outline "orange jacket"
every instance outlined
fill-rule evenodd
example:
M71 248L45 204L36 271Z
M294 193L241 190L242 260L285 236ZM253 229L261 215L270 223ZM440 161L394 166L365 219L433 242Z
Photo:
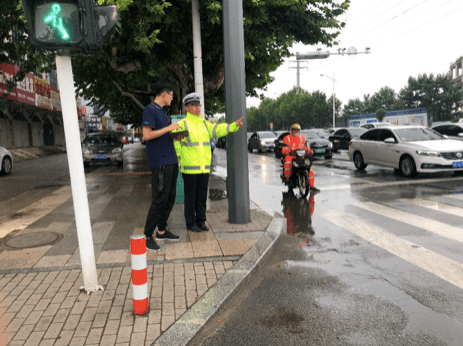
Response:
M305 137L302 135L294 136L291 134L288 135L283 138L283 143L287 144L289 146L283 146L282 150L282 154L285 155L289 154L292 150L299 149L301 148L308 151L310 155L313 151L308 147L305 145L306 141Z

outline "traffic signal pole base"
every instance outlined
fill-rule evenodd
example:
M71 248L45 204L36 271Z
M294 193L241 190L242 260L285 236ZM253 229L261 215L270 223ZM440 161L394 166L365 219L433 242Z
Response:
M63 121L67 154L69 167L72 193L75 215L80 257L84 284L81 288L85 290L88 294L100 290L104 290L102 286L98 285L92 233L83 160L81 149L80 134L78 120L73 77L71 59L68 54L56 54L56 61L57 75L60 88L60 98L62 107Z

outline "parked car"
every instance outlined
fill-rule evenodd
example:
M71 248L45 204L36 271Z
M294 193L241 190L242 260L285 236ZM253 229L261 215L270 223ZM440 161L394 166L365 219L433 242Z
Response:
M89 134L84 140L82 144L82 149L84 166L87 166L91 163L105 163L116 162L118 166L123 166L123 151L122 149L124 144L120 142L116 136L111 134L96 133L94 134Z
M328 128L327 131L331 134L333 134L340 129L343 129L340 127L337 127L333 128Z
M327 130L323 129L310 129L310 131L315 132L320 138L324 139L329 140L329 136L333 133L331 133Z
M392 126L388 128L378 128L372 129L351 141L349 147L349 159L354 162L355 166L358 170L363 170L370 164L393 168L406 177L410 177L414 176L418 173L430 173L446 171L463 171L463 142L455 140L446 139L438 133L428 128L420 126Z
M261 152L264 150L272 150L274 147L274 142L276 138L276 137L275 133L269 131L267 132L254 132L251 136L248 142L248 148L249 152L251 152L255 149Z
M363 129L367 129L367 130L380 127L384 127L395 126L395 125L388 123L366 123L359 126Z
M327 139L323 139L311 130L302 130L301 133L306 138L308 146L314 151L314 156L324 156L325 159L332 159L332 150L333 146L331 142Z
M451 139L459 140L463 141L463 123L444 123L446 124L442 124L434 125L433 124L432 129L445 136L446 136Z
M0 174L5 175L7 175L11 173L13 166L13 157L10 151L9 152L6 148L0 147Z
M290 134L290 132L286 132L280 131L278 136L274 141L274 149L275 157L277 158L281 158L283 157L282 153L283 143L284 136L285 137Z
M337 130L334 134L329 137L329 141L333 144L333 153L336 153L339 149L349 150L349 143L352 139L361 135L367 131L366 129L355 127L351 127L349 128L345 128Z
M314 151L315 156L323 156L327 159L332 158L332 143L319 137L316 133L311 130L302 130L301 133L305 137L307 141L307 145ZM274 142L274 152L276 158L282 158L283 139L291 132L283 132Z

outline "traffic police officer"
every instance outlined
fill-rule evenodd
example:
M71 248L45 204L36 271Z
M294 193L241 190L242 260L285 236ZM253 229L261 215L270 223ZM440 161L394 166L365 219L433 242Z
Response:
M184 204L186 224L188 230L198 232L210 230L206 224L206 206L209 175L211 168L211 147L210 140L214 137L222 137L237 131L243 125L242 118L231 124L225 124L212 123L201 118L201 112L200 95L197 93L191 93L184 97L183 102L186 106L187 114L186 118L178 122L179 127L179 131L188 131L188 135L180 141L175 142L175 147L184 182Z

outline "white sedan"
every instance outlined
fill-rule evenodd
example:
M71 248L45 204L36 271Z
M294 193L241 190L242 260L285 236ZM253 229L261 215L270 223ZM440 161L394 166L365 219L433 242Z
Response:
M463 171L463 142L455 140L447 139L438 133L428 128L420 126L393 126L386 128L378 128L372 129L366 132L359 137L353 139L349 144L349 159L354 162L355 166L358 170L363 170L370 164L388 167L399 170L401 174L407 177L415 176L418 173L430 173L446 171Z
M0 147L0 174L4 174L7 175L11 173L13 166L13 157L11 153L6 149L2 147Z

